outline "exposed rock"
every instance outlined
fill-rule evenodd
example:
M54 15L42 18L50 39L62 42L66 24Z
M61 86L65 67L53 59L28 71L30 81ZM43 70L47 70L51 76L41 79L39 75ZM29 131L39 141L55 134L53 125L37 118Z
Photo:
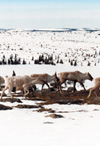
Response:
M68 113L81 112L89 112L86 110L79 110L77 111L59 111L56 113Z
M53 122L44 122L44 124L53 124Z
M15 102L22 103L22 101L20 99L16 98L2 98L4 99L0 99L0 101L5 102L9 102L14 103Z
M0 104L0 110L10 110L14 108L7 106Z
M18 105L13 107L20 108L28 108L26 109L35 108L40 108L42 106L32 105L28 105L20 104Z
M50 109L52 108L47 109L49 108L45 108L43 107L39 109L38 112L42 112L46 111L50 113L55 113L55 110Z
M58 118L64 118L64 116L57 114L52 114L45 116L45 117Z
M95 109L92 111L99 111L99 109Z

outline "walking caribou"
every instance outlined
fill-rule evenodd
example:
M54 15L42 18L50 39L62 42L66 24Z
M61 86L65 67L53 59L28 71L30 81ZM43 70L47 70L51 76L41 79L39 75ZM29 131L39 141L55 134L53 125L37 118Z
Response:
M89 80L92 81L93 79L93 78L89 72L87 73L83 73L79 71L75 71L71 72L62 72L58 74L60 81L60 85L61 85L67 81L65 80L69 80L74 82L73 86L74 88L74 92L76 89L76 83L79 82L84 89L85 90L86 90L84 84L83 84L85 80ZM61 91L61 88L60 89Z
M14 76L10 77L6 76L5 79L5 87L2 91L1 96L1 100L4 93L7 89L9 90L9 94L10 94L12 98L13 96L11 93L12 89L15 88L17 89L15 90L19 90L23 91L23 89L25 93L25 97L29 92L29 91L30 86L33 90L33 86L37 84L42 84L42 88L43 90L43 86L46 84L48 87L49 88L48 82L55 80L56 80L55 75L56 77L56 74L52 76L51 76L47 74L42 74L44 75L35 75L27 76L29 75L19 76Z
M35 80L39 78L45 82L42 82L42 90L44 86L46 84L48 87L49 89L49 87L48 83L52 81L56 81L56 76L57 78L56 72L54 75L50 75L46 73L42 74L33 74L29 76L33 79L31 80ZM40 82L40 84L41 84L41 83Z

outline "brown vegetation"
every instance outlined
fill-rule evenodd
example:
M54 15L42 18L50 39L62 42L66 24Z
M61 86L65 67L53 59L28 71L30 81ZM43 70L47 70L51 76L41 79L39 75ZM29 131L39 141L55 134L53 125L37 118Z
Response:
M73 92L73 91L62 90L62 93L61 93L58 91L53 90L49 89L43 89L42 91L38 91L30 92L27 96L27 100L32 100L43 101L38 103L40 105L35 106L31 105L19 105L16 107L21 108L41 108L38 111L38 112L47 111L51 113L53 113L55 112L51 110L53 109L45 109L42 107L43 105L52 104L58 103L59 104L79 104L79 105L87 103L85 104L96 104L100 105L100 94L98 91L97 96L96 98L95 93L92 93L91 97L89 98L88 99L89 90L85 90L77 91ZM13 102L11 103L15 102L22 103L22 101L16 97L21 97L22 95L18 93L19 94L14 96L17 98L4 98L1 100L0 101L7 102ZM24 100L24 97L23 98Z
M84 103L91 104L100 104L100 96L99 92L97 97L95 97L95 94L92 94L90 98L88 98L89 90L84 90L72 92L68 92L67 90L63 90L61 94L59 91L52 91L48 89L45 89L41 91L35 91L27 96L29 97L28 100L37 100L44 101L46 102L41 102L41 105L48 104L52 104L56 103L61 104L86 104Z

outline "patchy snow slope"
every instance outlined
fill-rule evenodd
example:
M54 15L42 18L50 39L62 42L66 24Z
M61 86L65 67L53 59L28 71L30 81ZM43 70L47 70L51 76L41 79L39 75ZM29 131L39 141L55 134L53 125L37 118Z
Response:
M66 29L61 30L53 30L26 31L18 30L0 31L0 62L5 54L6 60L8 59L11 54L16 55L22 60L24 57L27 61L27 63L31 62L31 65L0 65L0 75L4 77L6 75L11 76L14 69L17 75L25 75L25 74L29 75L35 73L45 73L54 74L56 70L56 72L80 70L82 72L90 72L94 78L96 77L100 77L100 68L99 64L100 60L100 30L92 31L83 29L79 30L69 31L70 30ZM48 115L48 112L39 113L34 109L23 109L13 108L13 110L0 111L0 144L3 146L64 146L100 146L99 134L100 136L100 105L64 105L52 104L54 105L43 106L46 108L51 108L56 111L56 113L64 116L64 118L58 119L54 119L44 116ZM32 60L33 55L36 60L40 54L49 54L49 55L53 54L53 58L55 62L59 59L63 59L64 63L63 65L57 64L56 66L46 65L33 65L35 60ZM23 101L23 104L29 104L35 105L39 102L33 101L22 100L24 98L18 97ZM73 60L77 60L78 65L76 67L70 66L69 59ZM87 81L86 80L85 85L87 89L93 86L93 82ZM15 106L19 103L0 102L2 104L10 106ZM82 88L77 83L77 89L79 90ZM89 60L92 66L87 66Z
M66 29L58 30L34 30L32 31L18 30L0 31L0 61L2 61L2 59L5 55L5 60L8 64L8 60L11 56L13 53L13 60L15 57L15 53L17 57L17 59L20 58L22 63L24 58L26 60L27 64L29 63L34 64L34 60L39 58L39 55L43 54L44 58L48 58L52 54L54 63L60 62L61 58L62 59L64 64L65 63L70 64L71 60L72 61L74 65L74 61L76 61L78 65L88 65L89 62L91 65L95 65L99 63L100 61L100 41L99 43L100 37L100 30L91 31L86 29L80 30Z
M87 146L85 145L92 146L99 146L100 144L99 138L100 132L99 123L100 125L100 106L98 105L64 105L52 104L54 105L43 106L46 108L51 108L55 110L57 114L60 114L64 116L64 118L58 119L53 119L45 116L49 114L48 112L39 113L34 109L21 109L13 108L13 110L4 111L0 111L0 144L4 146L22 146L20 145L29 146L34 146L32 145L39 146L56 146L54 145L61 146L67 146L65 145L72 146ZM46 72L50 74L53 74L56 70L57 72L66 71L79 70L83 72L88 71L95 77L99 75L99 72L94 72L94 70L99 70L98 67L72 67L64 65L51 66L39 65L27 65L23 66L21 65L15 66L9 65L11 66L5 65L7 66L0 66L0 75L4 75L3 76L12 74L12 70L15 70L16 74L19 75L35 73L41 73ZM36 105L37 101L32 101L22 100L24 105L25 104ZM19 103L13 103L5 102L7 103L0 102L0 103L5 105L14 106L18 104ZM90 84L92 87L92 82L87 81L84 85L88 88ZM60 113L63 112L65 113Z

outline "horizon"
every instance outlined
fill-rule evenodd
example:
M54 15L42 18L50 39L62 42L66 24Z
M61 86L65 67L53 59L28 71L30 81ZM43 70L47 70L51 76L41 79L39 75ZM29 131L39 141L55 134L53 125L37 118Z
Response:
M100 1L98 0L83 0L85 1L79 0L75 0L77 1L71 0L47 0L49 1L43 0L36 0L38 1L32 0L17 0L16 2L12 0L4 0L6 1L1 0L0 3L0 28L6 28L8 29L13 28L17 28L21 29L25 28L34 29L32 28L39 29L49 29L56 28L54 29L61 28L99 28L100 26L100 8L99 10Z
M38 31L51 32L66 32L79 31L86 31L91 32L100 31L100 28L0 28L0 31L33 31L34 32L35 31L40 32Z

